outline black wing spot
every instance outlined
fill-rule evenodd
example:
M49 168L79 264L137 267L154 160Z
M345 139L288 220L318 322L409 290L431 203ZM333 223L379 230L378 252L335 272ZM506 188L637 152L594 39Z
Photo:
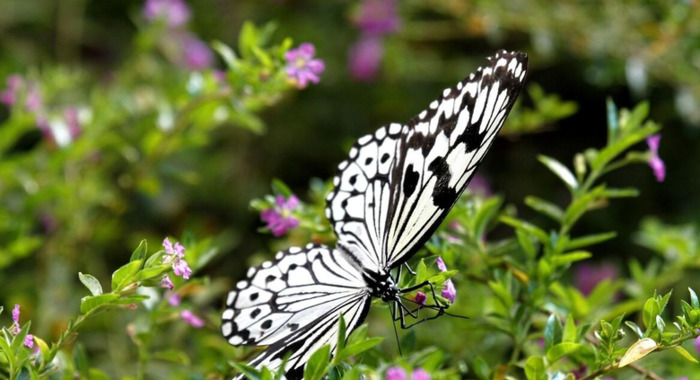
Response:
M433 199L433 204L437 207L444 209L451 207L455 200L456 200L457 194L455 189L450 187L449 183L451 179L451 174L447 163L444 157L436 157L427 168L436 175L437 181L432 195Z
M257 293L252 293L250 296L250 300L253 301L254 301L259 298L259 293L255 292Z
M348 180L350 184L353 185L355 184L357 179L357 175L356 174L352 176Z
M372 157L368 157L365 161L365 165L370 165L372 163L373 159Z
M346 206L347 208L348 203L347 199L343 200L341 203L341 207L345 208Z
M267 329L271 327L272 325L272 321L270 320L266 320L261 324L261 328L263 329Z
M254 309L251 313L250 317L254 319L255 318L260 314L261 310L262 309L257 308L255 309Z
M267 284L268 283L271 282L275 280L276 280L277 277L273 275L268 275L265 280Z
M298 329L299 325L300 324L295 323L294 323L287 324L287 327L289 327L291 331L294 331Z
M250 334L249 330L245 329L240 331L239 330L238 335L245 341L249 340Z
M390 156L388 153L384 153L380 159L380 163L384 164L385 162L389 160Z
M418 172L413 169L413 164L408 166L404 175L403 189L404 195L407 198L411 196L416 189L420 176Z
M368 205L369 208L374 208L374 202L370 202Z
M296 264L290 264L289 269L289 271L296 269L299 266Z

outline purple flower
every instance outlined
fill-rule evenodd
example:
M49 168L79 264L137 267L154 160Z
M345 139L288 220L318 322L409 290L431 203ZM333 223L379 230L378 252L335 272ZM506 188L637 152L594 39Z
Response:
M448 300L452 303L454 303L456 296L456 289L451 279L447 279L444 283L445 288L443 289L441 293L442 297Z
M174 307L179 306L181 302L181 299L178 293L171 293L168 297L167 299L169 304L170 305Z
M314 44L308 43L302 43L298 48L289 50L284 56L287 62L286 69L287 77L294 83L297 88L305 88L309 82L317 84L320 80L319 75L324 71L325 67L324 62L320 59L314 58L315 52Z
M406 372L403 368L398 366L393 366L395 367L390 367L386 372L386 380L407 380L407 376Z
M36 86L30 86L25 100L25 107L28 111L33 112L38 112L41 107L43 102L42 101L41 93Z
M159 284L161 287L166 288L170 290L172 290L174 289L174 285L171 280L169 276L166 274L161 280Z
M479 174L475 174L472 178L468 186L470 192L478 194L483 197L490 197L493 193L491 189L488 181L485 176Z
M414 299L416 303L420 304L421 305L425 305L427 298L426 294L421 292L417 292Z
M423 369L421 368L415 368L412 374L412 380L430 380L431 378L429 373Z
M182 319L193 327L198 328L200 328L204 326L204 321L192 312L193 311L187 310L183 310L180 314L180 315Z
M700 336L698 336L694 341L694 345L697 352L700 353Z
M438 269L442 272L448 271L447 270L447 269L443 259L441 257L437 257L436 262Z
M163 242L166 254L163 261L164 264L168 264L172 263L173 273L178 276L182 276L183 278L188 279L192 273L192 271L187 263L184 259L185 251L185 247L178 243L172 244L166 236Z
M178 36L182 55L180 64L190 70L202 70L212 66L214 58L213 52L207 44L192 34L188 33L179 33Z
M264 210L261 213L261 219L267 223L267 228L270 229L275 237L279 237L287 233L288 231L297 227L300 222L292 215L292 211L298 207L299 201L297 197L292 194L287 200L281 195L277 195L275 202L275 207Z
M366 0L361 3L357 14L354 20L354 24L366 34L377 36L393 33L399 28L400 20L397 11L397 2L394 0Z
M379 70L384 53L383 43L380 38L373 36L363 36L350 47L348 56L350 73L353 78L358 81L370 81L374 79Z
M0 101L4 104L9 107L13 106L15 104L18 92L24 84L24 80L19 74L13 74L8 77L6 81L7 85L6 89L0 93Z
M649 136L646 140L648 145L651 152L651 155L648 161L648 163L652 170L658 182L664 182L666 172L665 165L662 159L659 157L658 152L661 137L660 133L655 135Z
M143 14L146 19L150 21L165 20L170 28L176 28L185 24L190 19L190 10L186 3L181 0L147 0L143 8Z
M21 331L19 320L20 314L20 305L16 303L13 309L12 314L13 324L10 329L10 332L15 335L19 334ZM27 334L24 340L24 345L31 349L34 345L34 336L31 334Z
M596 265L588 263L582 263L577 266L574 276L575 286L585 295L589 295L598 284L604 280L617 278L618 274L617 267L609 263L603 263L599 265Z

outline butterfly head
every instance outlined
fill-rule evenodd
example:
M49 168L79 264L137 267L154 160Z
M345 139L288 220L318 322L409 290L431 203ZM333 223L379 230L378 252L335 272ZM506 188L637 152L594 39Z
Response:
M400 292L397 285L390 274L380 275L372 273L370 274L365 273L364 275L366 283L372 296L379 298L386 302L398 300Z

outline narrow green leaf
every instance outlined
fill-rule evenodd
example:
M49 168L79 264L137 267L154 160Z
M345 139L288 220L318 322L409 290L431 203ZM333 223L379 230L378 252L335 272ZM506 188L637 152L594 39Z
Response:
M582 345L578 343L568 342L563 342L554 346L548 350L546 356L548 363L552 364L562 358L573 353L582 347Z
M112 278L112 283L111 283L113 291L118 291L128 284L133 282L134 276L142 266L143 262L142 260L137 260L128 263L118 269L113 273Z
M230 69L236 69L238 66L238 59L233 49L224 43L217 40L211 42L212 48L220 55L226 65Z
M503 203L503 198L496 196L486 199L478 210L472 221L474 236L479 237L483 235L489 225L497 215Z
M563 218L564 212L560 207L552 203L540 198L533 196L527 196L524 201L527 206L540 213L558 222Z
M686 350L682 347L680 346L676 346L675 345L674 350L679 353L682 357L691 362L697 364L699 363L697 359L693 356Z
M246 364L231 361L229 364L250 380L260 380L261 371L258 370L253 367Z
M491 371L489 366L485 359L478 355L474 359L472 363L472 368L476 376L481 380L490 380L491 376L490 375Z
M381 343L385 339L382 337L372 337L345 347L338 355L338 362L347 358L351 356L357 355L368 350L377 345Z
M260 379L263 380L273 380L273 376L271 372L267 367L263 367L261 371L261 374Z
M356 366L352 366L352 368L343 375L342 380L360 380L360 378L362 373L359 366L355 365Z
M159 281L161 276L170 270L171 266L172 265L167 264L161 265L152 267L139 270L133 278L133 282L139 281L143 281L157 278Z
M506 215L502 215L499 219L499 221L510 226L528 233L535 237L544 244L549 244L549 236L545 231L534 225L529 223Z
M100 282L93 276L88 274L84 274L79 271L79 278L81 282L90 292L94 296L102 294L103 292Z
M571 171L564 165L555 159L544 155L539 155L538 160L542 163L563 181L565 184L572 192L577 189L579 185L578 181Z
M304 380L319 380L326 374L330 361L330 345L325 345L312 354L309 360L306 365L304 372Z
M617 232L608 232L606 233L602 233L590 235L583 236L578 238L572 239L565 245L564 249L567 251L601 243L611 239L617 236Z
M552 313L549 318L545 327L545 351L549 351L553 347L558 344L562 341L562 333L563 329L561 323L557 317Z
M649 113L649 103L645 101L640 103L623 118L623 123L620 128L623 130L632 130L639 127L642 123Z
M426 281L428 276L427 269L427 267L424 261L424 259L421 259L417 266L415 270L416 274L415 279L417 285Z
M131 256L130 261L131 262L138 260L145 260L147 255L147 242L144 238L133 252Z
M530 259L534 259L537 254L537 250L533 241L530 235L522 230L516 229L516 235L520 246L526 254Z
M619 129L617 108L615 104L612 99L608 97L606 100L607 112L608 136L608 145L612 143L616 140L619 133Z
M346 343L346 329L347 331L346 323L344 317L342 313L339 314L338 323L338 337L336 347L336 352L338 352L344 348Z
M563 254L555 256L551 258L554 265L559 266L587 259L593 255L589 252L585 251L576 251L572 252Z
M647 332L655 326L656 318L660 312L660 308L657 300L653 298L649 298L645 303L643 310L643 320L644 324L647 329Z
M639 190L635 188L622 188L620 189L606 188L604 192L603 191L603 196L610 198L622 198L639 197Z
M272 181L272 188L274 193L282 195L286 198L290 197L293 193L291 189L281 180L276 178L275 177Z
M645 335L642 330L637 324L632 321L625 321L624 323L641 339L645 337Z
M81 299L80 312L83 314L85 314L96 308L110 303L118 298L118 294L109 293L96 296L86 296Z

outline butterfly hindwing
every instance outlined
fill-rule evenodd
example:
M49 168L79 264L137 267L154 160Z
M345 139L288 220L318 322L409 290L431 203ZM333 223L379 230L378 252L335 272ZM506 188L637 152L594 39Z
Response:
M229 293L222 319L222 333L231 345L270 345L251 365L266 365L271 369L279 366L284 353L295 347L299 349L288 363L286 370L290 370L297 366L304 367L304 350L314 350L329 342L329 339L337 339L337 332L333 333L339 314L343 315L348 325L353 327L362 322L368 310L370 297L366 289L359 265L350 257L343 253L324 246L310 244L304 248L295 247L278 253L275 260L266 262L249 270L246 279L238 282L235 289ZM318 327L333 324L326 334L316 335Z

